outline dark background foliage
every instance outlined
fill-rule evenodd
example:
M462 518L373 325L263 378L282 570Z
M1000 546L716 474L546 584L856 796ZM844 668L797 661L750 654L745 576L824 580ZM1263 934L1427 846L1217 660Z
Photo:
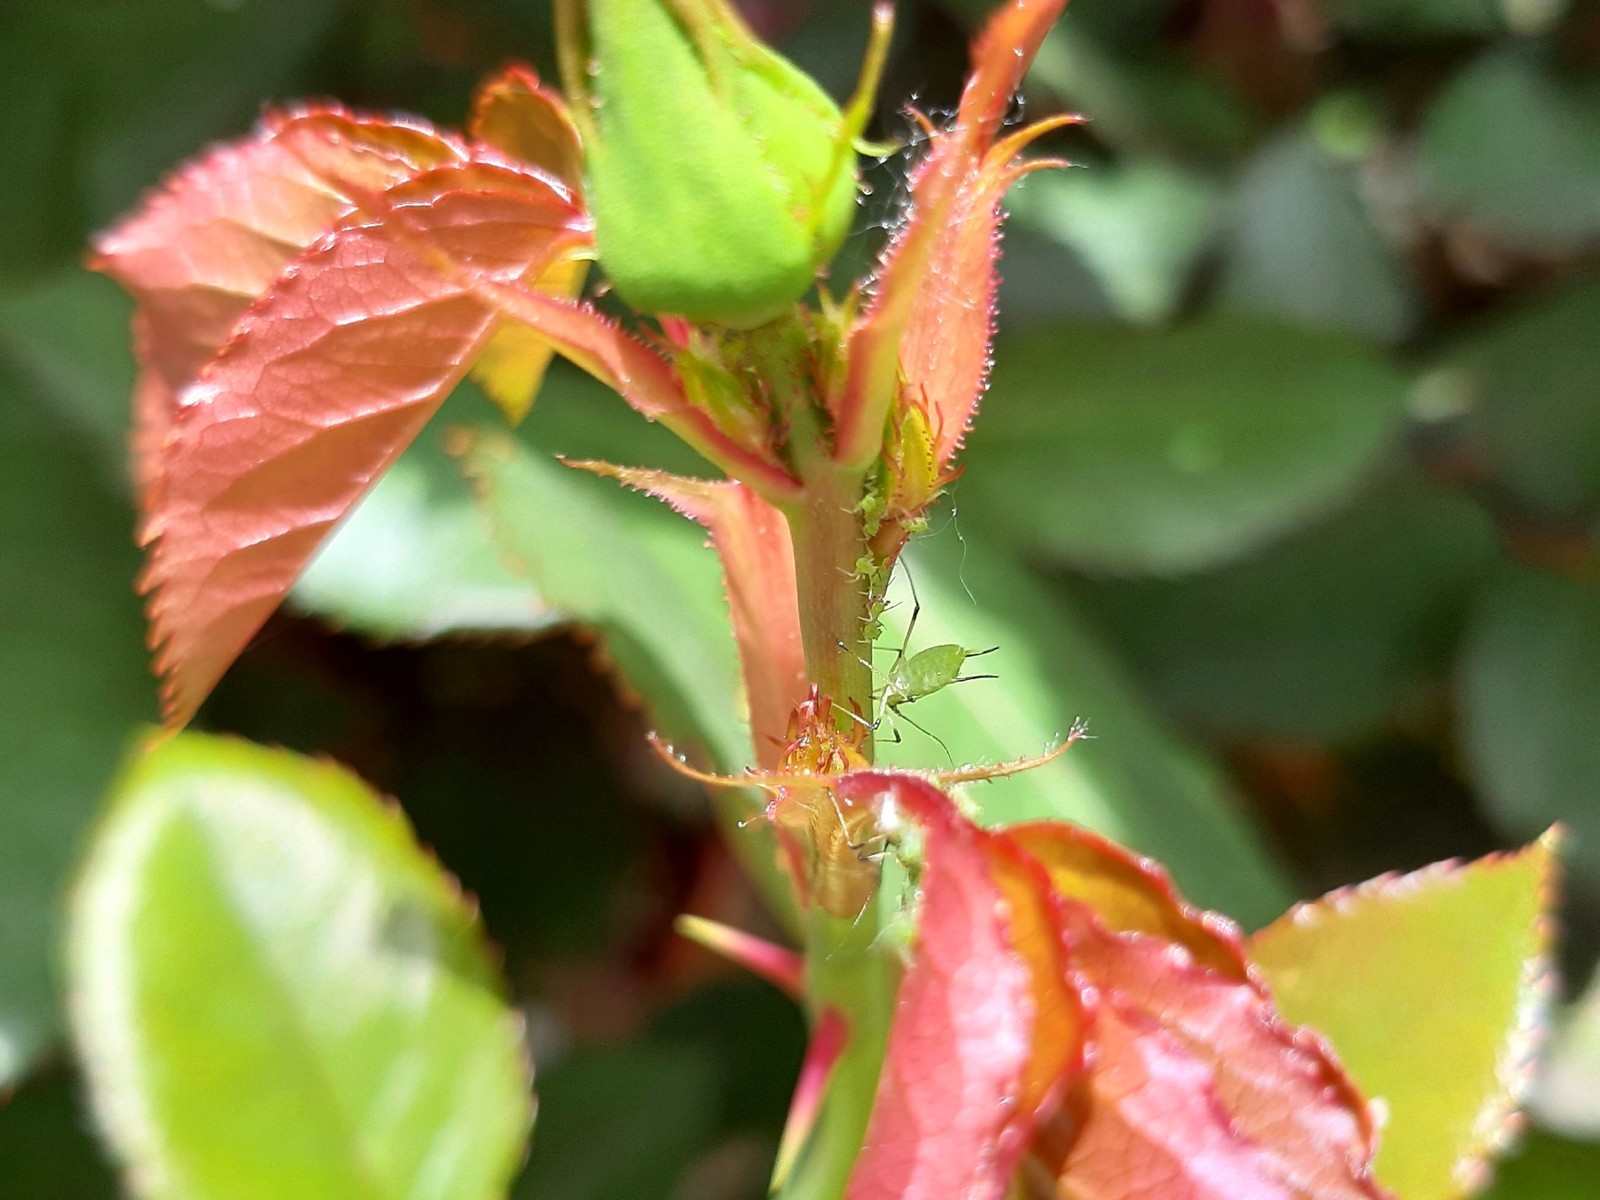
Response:
M1097 664L1078 693L1092 728L1103 707L1174 725L1226 770L1221 793L1248 809L1296 895L1528 839L1556 819L1568 824L1567 993L1577 998L1600 944L1600 436L1600 6L1584 0L1076 0L1031 77L1034 111L1071 106L1093 119L1053 146L1079 166L1028 180L1014 195L995 383L941 533L972 545L961 576L974 592L1002 590ZM765 921L709 827L702 797L641 751L648 716L609 682L599 644L564 620L595 605L547 598L492 553L469 494L430 434L229 677L203 716L205 725L339 758L403 801L422 838L480 900L540 1063L541 1119L519 1197L760 1196L803 1037L788 1003L676 942L669 921L685 909ZM476 78L514 55L551 67L545 0L11 0L0 12L0 715L0 1086L0 1197L110 1198L118 1188L87 1130L51 984L56 901L111 770L153 703L141 647L124 446L130 366L122 296L76 266L88 237L205 141L241 134L264 104L321 96L459 125ZM1539 1113L1548 1126L1496 1185L1503 1200L1588 1195L1599 1166L1600 1058L1571 1035ZM878 135L905 138L902 97L934 115L954 104L980 0L925 0L903 6ZM859 0L754 0L751 19L839 94L851 86L866 21ZM633 460L667 453L572 377L558 372L525 437ZM869 260L905 177L905 154L883 160L839 276ZM682 542L671 517L624 504L627 523ZM1207 864L1172 861L1180 878L1204 890ZM972 692L942 729L993 702Z

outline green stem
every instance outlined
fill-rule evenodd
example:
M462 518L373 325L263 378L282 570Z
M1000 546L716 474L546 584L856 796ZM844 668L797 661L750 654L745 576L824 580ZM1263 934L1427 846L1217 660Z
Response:
M807 1149L781 1194L781 1200L839 1200L844 1194L868 1124L882 1066L893 1009L898 973L893 957L878 945L879 916L875 903L857 921L845 921L814 910L811 916L807 958L807 993L814 1012L833 1007L844 1013L849 1023L848 1041L832 1072L825 1101Z
M873 709L869 643L865 637L872 599L859 567L868 550L859 504L859 474L833 472L821 481L808 474L808 500L788 510L788 517L794 549L801 630L809 678L836 704L870 721ZM871 737L865 747L871 759Z

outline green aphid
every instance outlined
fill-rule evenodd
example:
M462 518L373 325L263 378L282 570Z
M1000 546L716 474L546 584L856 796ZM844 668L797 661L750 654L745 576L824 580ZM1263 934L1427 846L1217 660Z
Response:
M893 722L903 719L938 743L950 754L943 741L900 711L906 706L957 683L998 678L992 674L962 675L968 659L993 653L998 647L974 650L952 643L929 647L908 656L907 652L921 609L920 600L908 573L907 580L912 592L913 608L904 639L888 672L878 699L891 726L894 742L902 740Z

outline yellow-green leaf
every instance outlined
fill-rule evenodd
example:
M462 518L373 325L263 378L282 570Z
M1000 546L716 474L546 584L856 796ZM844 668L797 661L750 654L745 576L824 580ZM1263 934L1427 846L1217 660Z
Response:
M74 900L68 946L72 1022L100 1123L127 1168L131 1195L154 1200L494 1200L507 1194L531 1114L520 1020L506 1003L473 910L412 834L399 810L335 765L226 738L185 734L136 756L92 845Z
M1547 949L1555 838L1550 834L1520 852L1463 863L1439 864L1408 875L1386 876L1297 907L1254 937L1251 950L1287 1018L1324 1033L1363 1090L1388 1110L1375 1168L1378 1180L1406 1200L1447 1200L1465 1195L1484 1179L1486 1157L1504 1141L1510 1118L1524 1091L1550 985Z

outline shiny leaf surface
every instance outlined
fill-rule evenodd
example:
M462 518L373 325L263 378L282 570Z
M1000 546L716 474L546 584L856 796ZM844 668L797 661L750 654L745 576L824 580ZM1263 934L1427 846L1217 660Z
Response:
M512 284L548 263L582 232L582 217L566 195L542 178L499 167L457 162L393 187L393 179L444 145L398 125L384 129L381 140L402 142L406 157L349 157L339 139L350 123L338 115L312 114L285 122L263 146L313 167L312 182L331 179L362 200L288 270L268 255L253 262L228 223L184 191L228 170L205 161L100 249L109 266L141 294L151 376L172 398L165 413L159 396L140 428L150 457L144 538L153 544L146 581L169 722L183 723L283 597L334 524L398 457L494 332L500 316L474 289L490 281ZM193 257L200 263L246 263L253 275L207 288L185 272L168 288L172 254L145 247L168 219L192 240L220 226L226 243ZM279 211L253 193L265 176L250 160L234 166L251 191L228 205ZM230 333L217 334L244 294L265 279L269 290ZM313 185L299 180L282 209L295 214ZM206 317L185 310L196 293L208 302L223 294ZM297 213L303 225L330 220L327 208ZM230 338L225 350L200 371L218 335Z
M150 1200L263 1200L287 1196L462 1200L503 1196L531 1116L520 1022L506 1004L471 906L412 836L399 812L338 767L224 738L181 735L140 752L124 775L77 887L68 944L73 1018L101 1124L128 1166L135 1193Z
M1061 1195L1094 1200L1159 1195L1169 1200L1250 1196L1321 1200L1386 1197L1370 1176L1374 1126L1362 1098L1316 1034L1289 1026L1246 966L1237 931L1229 923L1186 906L1159 872L1110 845L1047 824L1008 829L1001 836L1043 865L1060 904L1058 919L1073 968L1097 1000L1085 1085L1035 1147L1035 1166L1059 1181Z

